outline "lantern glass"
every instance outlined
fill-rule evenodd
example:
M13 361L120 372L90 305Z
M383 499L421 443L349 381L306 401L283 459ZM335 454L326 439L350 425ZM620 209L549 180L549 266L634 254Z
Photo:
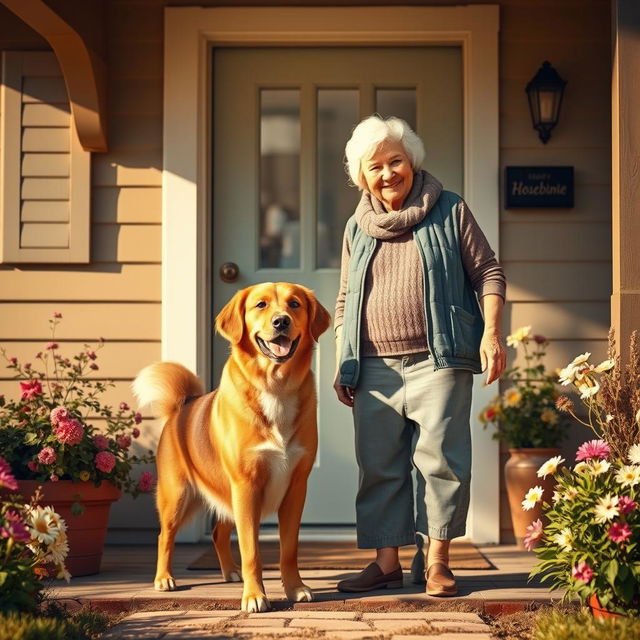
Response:
M532 80L527 84L526 91L528 97L533 126L538 132L541 140L544 144L549 140L551 131L556 125L558 121L564 89L566 83L548 61L545 61Z

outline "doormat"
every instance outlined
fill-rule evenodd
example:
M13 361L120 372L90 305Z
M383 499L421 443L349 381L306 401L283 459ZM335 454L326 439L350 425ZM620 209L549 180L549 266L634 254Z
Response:
M349 569L360 570L372 561L374 550L368 549L357 549L354 542L334 542L300 541L298 557L300 569ZM471 542L453 542L450 547L450 566L451 570L468 569L491 569L495 568L478 550ZM275 541L260 542L260 549L264 569L279 569L279 543ZM189 570L206 570L219 569L217 555L212 547L188 566ZM399 554L401 566L408 570L416 551L416 546L400 547ZM236 542L232 546L235 559L240 558Z

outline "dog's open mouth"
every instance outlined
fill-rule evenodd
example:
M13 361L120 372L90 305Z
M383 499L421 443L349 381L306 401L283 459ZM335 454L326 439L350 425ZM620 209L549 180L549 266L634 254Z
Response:
M300 335L294 341L282 334L270 341L266 341L257 336L256 337L257 342L263 354L275 362L282 363L290 359L294 354L299 343Z

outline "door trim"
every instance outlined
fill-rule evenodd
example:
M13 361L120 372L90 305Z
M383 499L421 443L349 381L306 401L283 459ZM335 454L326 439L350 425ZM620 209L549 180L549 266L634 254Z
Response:
M492 247L499 248L499 204L498 53L499 5L475 5L448 7L244 7L237 8L165 7L162 230L162 359L180 362L196 372L209 387L212 319L207 317L211 307L210 223L208 214L211 206L211 49L216 46L414 46L459 43L463 52L464 134L464 196L473 208ZM468 535L477 543L499 542L499 446L479 424L472 422L474 460ZM476 378L472 414L477 416L477 408L487 404L494 393ZM204 514L180 534L181 541L200 541L204 528Z

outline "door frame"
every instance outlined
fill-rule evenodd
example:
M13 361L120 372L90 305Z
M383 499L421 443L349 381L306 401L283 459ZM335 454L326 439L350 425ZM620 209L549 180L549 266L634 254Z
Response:
M162 359L180 362L197 373L209 388L213 321L207 317L211 308L211 235L209 213L211 209L211 49L218 46L418 46L456 43L462 47L463 70L464 196L475 212L492 247L499 252L499 200L498 55L499 5L474 5L449 7L211 7L165 7L162 214ZM499 447L472 417L473 457L471 501L468 535L476 543L499 543ZM206 519L204 513L180 533L180 541L201 541ZM472 416L494 396L494 389L483 387L477 376L474 391Z

